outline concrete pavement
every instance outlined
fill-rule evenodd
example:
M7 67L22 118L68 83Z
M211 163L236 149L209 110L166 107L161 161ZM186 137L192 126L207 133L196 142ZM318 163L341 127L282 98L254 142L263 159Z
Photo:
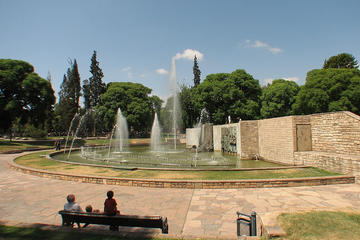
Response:
M61 225L61 218L56 212L63 208L67 194L74 193L77 201L83 208L90 203L95 209L102 209L107 190L113 190L121 213L134 215L159 215L168 217L169 227L169 235L163 236L186 238L213 238L236 239L236 212L240 211L248 214L252 211L256 211L264 223L270 227L278 213L308 210L339 210L360 211L360 185L356 184L285 188L239 189L173 189L165 188L161 189L153 188L130 187L71 182L45 178L20 173L9 168L7 161L24 154L0 154L0 221L18 223L39 223ZM160 230L128 228L122 228L128 232L139 232L150 235L162 235ZM90 225L89 229L99 227Z

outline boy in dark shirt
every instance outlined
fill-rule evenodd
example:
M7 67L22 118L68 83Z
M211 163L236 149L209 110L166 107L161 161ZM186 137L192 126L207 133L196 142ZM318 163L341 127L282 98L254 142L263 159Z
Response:
M108 191L107 194L107 198L104 203L104 214L108 215L109 216L120 215L120 213L117 209L117 203L115 199L113 198L114 194L114 192L112 191Z

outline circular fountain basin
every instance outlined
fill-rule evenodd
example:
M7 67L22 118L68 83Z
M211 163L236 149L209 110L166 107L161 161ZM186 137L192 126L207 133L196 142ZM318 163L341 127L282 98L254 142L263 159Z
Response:
M178 149L169 149L162 151L151 151L148 146L131 146L123 152L109 152L109 148L106 146L99 147L82 147L81 150L72 151L68 159L68 153L60 153L51 156L56 160L59 160L83 164L93 164L103 166L103 165L116 168L141 169L187 169L191 170L198 169L204 169L209 170L214 169L218 170L225 169L260 168L284 166L279 164L258 160L242 160L237 156L226 154L219 152L201 152L197 153L191 152L184 148L184 146L178 146Z

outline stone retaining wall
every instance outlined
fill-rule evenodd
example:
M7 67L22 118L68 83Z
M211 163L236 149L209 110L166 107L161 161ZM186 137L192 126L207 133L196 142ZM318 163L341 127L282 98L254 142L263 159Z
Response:
M140 187L163 188L176 188L199 189L226 189L249 188L260 188L283 187L308 186L339 184L347 184L356 182L354 176L334 176L324 177L302 178L276 179L265 179L243 180L205 180L201 181L191 180L165 180L143 179L135 179L117 178L82 175L75 175L65 174L30 168L18 165L12 161L9 161L9 165L16 170L29 174L61 180L89 183L114 185Z

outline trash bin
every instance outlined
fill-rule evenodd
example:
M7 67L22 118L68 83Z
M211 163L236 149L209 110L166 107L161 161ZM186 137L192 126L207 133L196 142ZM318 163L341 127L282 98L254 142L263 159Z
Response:
M253 211L251 214L252 215L248 215L243 213L237 212L238 217L237 220L237 236L245 236L243 235L250 236L255 236L257 235L256 222L256 212Z

